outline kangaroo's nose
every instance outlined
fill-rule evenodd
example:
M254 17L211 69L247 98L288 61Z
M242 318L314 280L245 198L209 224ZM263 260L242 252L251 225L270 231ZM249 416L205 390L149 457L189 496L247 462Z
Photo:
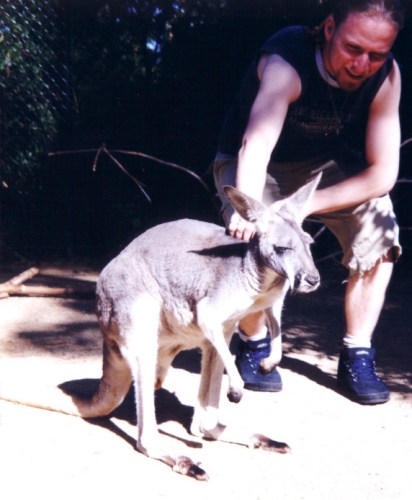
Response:
M304 290L310 291L315 290L319 286L320 282L320 275L317 273L306 274L304 273L296 273L294 287L297 290L305 291Z
M317 275L309 275L305 277L306 281L309 285L313 287L318 286L320 282L320 278L319 274L315 274Z

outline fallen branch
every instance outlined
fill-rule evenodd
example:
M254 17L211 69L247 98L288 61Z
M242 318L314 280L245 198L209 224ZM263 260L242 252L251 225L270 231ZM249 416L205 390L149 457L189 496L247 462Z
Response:
M95 285L85 283L76 287L70 286L55 287L46 285L24 285L24 282L30 279L40 272L38 268L33 267L24 271L18 275L0 285L0 299L8 298L10 296L31 296L35 297L46 296L52 296L85 295L89 296L94 294L95 290Z
M35 267L33 267L26 270L9 280L0 285L0 289L1 291L4 286L17 286L30 279L39 273L39 269Z
M35 297L54 296L67 296L71 295L80 296L90 296L94 294L94 287L84 287L83 289L76 287L53 287L42 285L35 285L31 286L25 285L20 285L6 291L2 291L3 285L0 285L0 298L6 298L12 295L17 296L31 296Z
M9 280L1 284L0 285L0 299L6 298L13 294L22 288L22 283L23 283L34 276L39 273L39 269L34 267L26 270Z

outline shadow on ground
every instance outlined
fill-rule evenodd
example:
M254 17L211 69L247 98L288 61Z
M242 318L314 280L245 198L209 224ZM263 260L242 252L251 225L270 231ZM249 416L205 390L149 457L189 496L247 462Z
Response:
M305 295L288 295L285 305L283 316L283 336L284 356L281 366L307 377L326 387L331 388L333 383L328 374L323 374L319 368L304 361L297 360L294 355L312 353L334 359L339 354L341 338L344 332L343 304L345 271L334 259L327 259L318 266L321 274L322 285L316 292ZM412 321L411 294L412 266L410 256L406 253L397 265L388 291L385 305L374 338L378 363L390 388L395 391L407 394L412 393L412 337L409 332ZM13 342L8 343L13 346L13 355L20 351L31 351L58 356L82 357L88 355L98 355L101 351L101 339L94 313L94 296L73 297L50 299L49 307L53 308L57 304L67 310L67 316L64 323L54 324L52 329L39 326L33 317L33 329L25 329L16 333ZM179 354L172 365L196 373L200 372L200 354L197 350ZM49 277L36 277L46 283L58 283ZM74 322L69 321L71 312L76 313ZM64 278L58 278L59 285L64 285ZM232 344L232 353L236 348L236 340ZM76 280L70 279L69 282L72 287ZM91 287L93 282L87 282L86 286Z
M165 389L162 388L155 391L155 402L156 418L158 425L166 422L173 421L181 425L189 435L194 410L193 406L183 405L176 395ZM117 435L123 439L134 448L136 443L136 438L126 433L109 418L113 417L125 421L134 426L137 424L137 420L134 389L131 387L127 395L122 403L116 410L106 417L86 419L90 423L97 425L110 431ZM75 395L82 398L87 398L91 396L96 392L99 383L99 379L81 379L64 382L58 386L67 395ZM179 438L189 447L201 447L201 444L194 441ZM159 430L160 434L166 431Z

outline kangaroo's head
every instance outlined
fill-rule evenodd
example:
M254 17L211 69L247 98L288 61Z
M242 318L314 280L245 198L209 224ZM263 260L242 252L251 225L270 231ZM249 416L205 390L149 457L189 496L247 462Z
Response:
M232 205L244 219L255 224L256 229L257 249L256 257L261 265L272 270L289 281L291 289L298 292L309 292L314 290L319 286L320 278L312 257L310 246L313 241L311 236L302 229L301 225L302 221L301 216L305 205L313 194L320 180L321 174L290 196L276 204L276 209L272 210L266 207L261 203L247 196L231 186L225 186L225 191Z

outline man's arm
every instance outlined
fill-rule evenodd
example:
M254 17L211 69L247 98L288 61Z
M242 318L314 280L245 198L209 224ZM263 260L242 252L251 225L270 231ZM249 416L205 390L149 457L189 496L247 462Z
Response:
M399 107L401 84L400 72L395 62L393 68L383 84L371 105L366 133L366 156L369 167L360 173L331 187L316 191L307 210L307 215L314 213L325 213L349 207L388 193L393 187L397 179L399 167L400 132Z
M258 74L260 81L260 87L251 111L247 127L238 156L238 162L236 187L253 198L261 201L265 184L267 167L273 150L276 145L282 130L289 104L299 97L301 90L300 79L295 69L278 55L263 56L259 63ZM254 229L253 225L242 219L235 213L228 228L230 233L235 237L248 240L253 235Z

